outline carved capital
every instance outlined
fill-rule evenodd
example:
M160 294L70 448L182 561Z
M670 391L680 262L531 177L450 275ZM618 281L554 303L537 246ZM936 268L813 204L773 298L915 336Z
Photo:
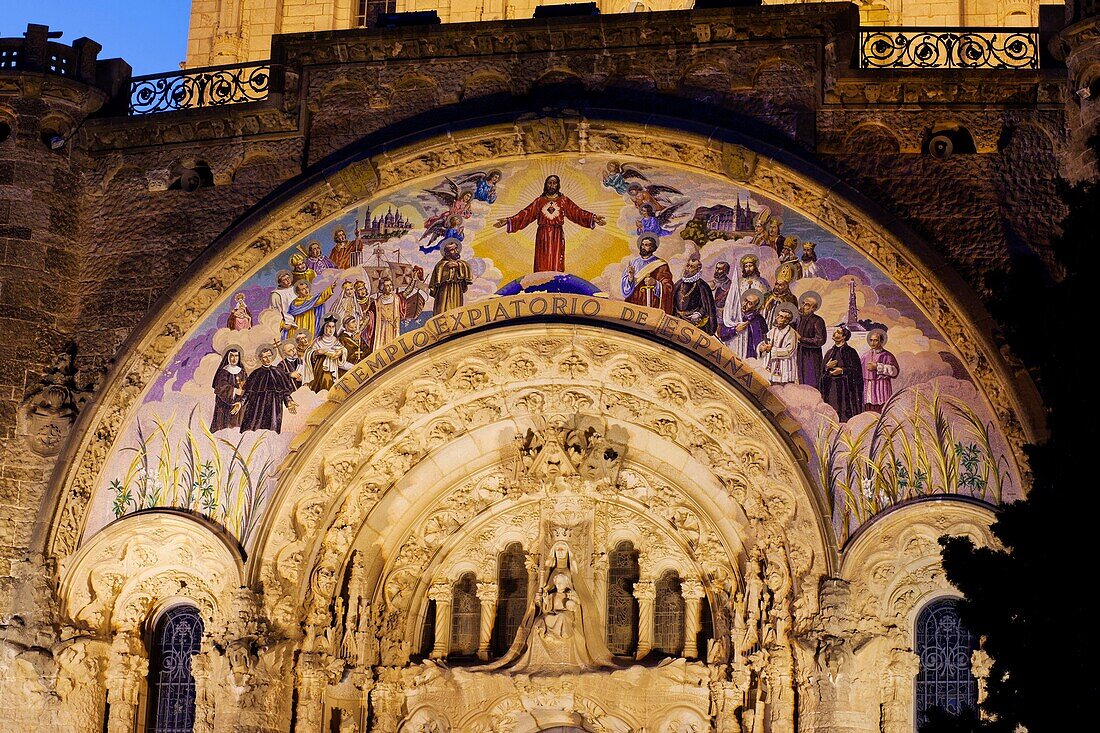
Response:
M696 579L686 579L681 582L681 594L683 598L697 601L705 596L705 591L700 580Z
M498 601L499 593L498 583L494 582L478 582L476 593L479 600L484 604L494 604Z
M651 580L640 580L635 583L633 594L636 599L640 601L654 601L656 597L655 582Z
M449 581L443 580L444 581L435 580L429 588L428 595L429 600L439 603L451 603L453 596L453 586Z

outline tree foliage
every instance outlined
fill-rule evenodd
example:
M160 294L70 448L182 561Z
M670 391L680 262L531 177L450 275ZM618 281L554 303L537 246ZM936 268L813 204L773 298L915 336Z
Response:
M1055 243L1056 275L1032 252L1016 246L1009 271L991 280L993 314L1003 325L1007 343L1028 367L1047 409L1048 439L1026 450L1033 481L1027 499L1001 507L991 530L1005 549L976 548L966 537L941 537L946 577L966 596L959 609L963 621L973 632L985 637L984 647L993 659L984 709L989 721L938 718L921 727L922 733L961 731L1012 732L1021 724L1031 733L1089 728L1091 708L1100 698L1096 661L1094 588L1097 577L1098 489L1092 459L1098 455L1093 373L1095 341L1089 325L1086 280L1095 277L1094 263L1100 248L1100 185L1062 186L1068 212Z

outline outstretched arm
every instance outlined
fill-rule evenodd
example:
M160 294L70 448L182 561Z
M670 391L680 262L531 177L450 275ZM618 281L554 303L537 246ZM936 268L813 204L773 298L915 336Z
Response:
M506 226L509 233L521 230L536 220L538 215L540 199L536 198L524 209L510 217L498 219L493 225L498 228Z

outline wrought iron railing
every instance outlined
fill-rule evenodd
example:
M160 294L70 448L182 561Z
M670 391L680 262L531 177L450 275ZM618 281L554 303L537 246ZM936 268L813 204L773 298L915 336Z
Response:
M207 67L136 77L131 80L129 114L136 115L230 105L263 100L267 98L271 83L271 62L264 61L212 67Z
M885 27L860 31L860 68L921 69L1037 69L1039 65L1039 30L1034 28L940 28Z

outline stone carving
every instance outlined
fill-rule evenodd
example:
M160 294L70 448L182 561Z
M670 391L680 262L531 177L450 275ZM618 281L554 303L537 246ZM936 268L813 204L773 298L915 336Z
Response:
M88 384L81 385L77 384L76 345L71 345L56 356L51 365L47 367L38 384L27 392L17 414L17 432L31 451L39 456L50 457L57 455L62 449L76 418L98 386L98 379Z

